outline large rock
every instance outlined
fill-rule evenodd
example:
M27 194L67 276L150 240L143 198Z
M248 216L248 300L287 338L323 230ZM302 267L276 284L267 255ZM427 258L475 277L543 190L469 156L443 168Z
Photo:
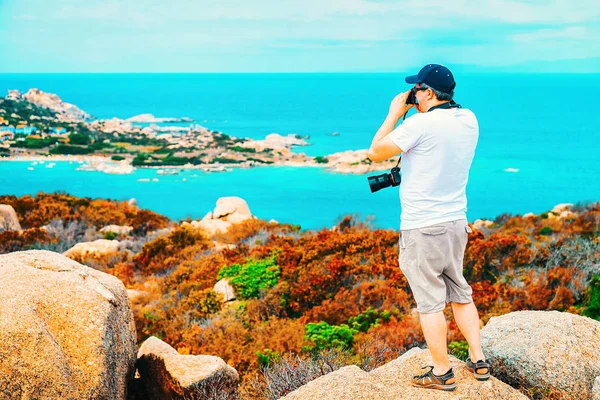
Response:
M136 334L132 314L124 286L117 278L82 265L59 254L47 251L27 251L0 255L0 372L0 399L126 399L128 383L133 379L136 350Z
M519 311L491 319L482 331L482 345L493 366L493 373L505 382L544 392L565 399L590 399L595 378L600 375L600 322L582 316L554 311Z
M215 284L213 289L215 292L223 294L224 298L224 301L228 301L235 300L236 296L235 297L235 292L233 288L229 282L229 279L225 278L220 280Z
M129 226L112 225L108 225L101 228L99 232L104 233L111 232L115 233L119 235L128 235L133 229L133 227Z
M246 200L233 196L231 197L223 197L218 199L212 215L213 219L222 219L231 223L238 223L244 220L253 218Z
M513 399L527 399L527 397L515 389L493 377L484 382L480 382L475 379L472 373L468 372L464 363L451 355L450 359L457 381L457 390L449 392L411 387L411 380L412 376L423 373L422 366L433 365L429 350L413 348L397 359L378 368L368 373L355 366L348 366L312 381L282 398L286 400L303 400L308 399L331 400L370 400L457 399L500 399L504 400Z
M9 205L0 204L0 232L4 230L20 231L21 227L16 213L13 207Z
M241 198L237 197L222 197L217 200L216 207L213 212L209 212L199 221L192 221L190 224L195 227L199 227L205 230L209 235L213 236L219 233L226 233L232 225L240 223L249 219L255 218L250 211L247 202ZM182 223L187 225L187 222Z
M64 252L63 255L73 258L76 257L82 257L88 255L88 254L99 255L105 254L113 252L117 252L123 249L125 245L116 240L99 239L91 242L84 242L78 243L71 248Z
M142 398L150 400L175 399L203 400L237 398L238 372L218 357L206 355L181 355L174 349L166 343L155 337L150 337L140 347L136 364L139 374L139 389Z

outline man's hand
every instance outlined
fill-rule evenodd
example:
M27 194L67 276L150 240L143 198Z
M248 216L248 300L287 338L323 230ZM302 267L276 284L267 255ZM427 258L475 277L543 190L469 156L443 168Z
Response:
M389 111L389 115L398 119L405 115L408 111L414 105L406 105L406 103L410 90L409 91L403 92L397 95L392 101L390 105Z

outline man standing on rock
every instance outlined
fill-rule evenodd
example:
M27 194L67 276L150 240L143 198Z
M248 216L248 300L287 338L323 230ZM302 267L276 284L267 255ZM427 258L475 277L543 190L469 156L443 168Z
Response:
M429 64L422 68L417 75L406 77L405 82L416 85L411 90L397 95L391 103L387 117L375 135L368 154L373 162L383 161L402 153L402 182L400 186L401 213L400 254L400 267L408 281L417 305L422 330L434 363L425 374L416 376L412 380L413 386L451 391L457 387L447 352L447 324L443 311L447 303L451 304L456 323L469 344L469 358L466 366L480 380L489 380L490 368L481 349L479 318L472 296L472 289L463 276L463 259L470 229L466 217L467 204L466 191L468 176L478 139L479 129L475 114L452 101L456 83L449 69L439 64ZM406 105L410 92L415 94L417 113L395 128L397 123L413 105Z

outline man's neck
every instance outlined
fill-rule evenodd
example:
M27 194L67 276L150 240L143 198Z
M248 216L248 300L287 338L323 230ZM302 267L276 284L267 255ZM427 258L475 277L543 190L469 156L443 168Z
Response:
M443 101L436 100L433 104L431 104L425 112L427 112L433 107L440 106L438 105L444 104L449 102L449 100Z

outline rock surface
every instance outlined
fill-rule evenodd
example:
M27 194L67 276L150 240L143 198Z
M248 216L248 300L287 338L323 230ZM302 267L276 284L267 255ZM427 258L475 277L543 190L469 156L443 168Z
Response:
M208 213L203 217L201 221L192 221L190 224L195 227L199 227L204 229L212 236L218 233L225 233L233 224L237 224L247 220L255 218L252 214L246 201L239 197L231 196L233 197L223 197L218 199L214 211Z
M220 280L215 284L213 289L215 292L222 293L224 297L224 301L228 301L235 300L236 296L235 297L235 292L228 279L226 278L225 278Z
M38 89L33 88L21 96L30 102L39 106L48 108L56 112L59 120L66 121L73 121L78 122L88 120L92 117L74 105L69 103L64 102L55 94L44 92Z
M593 385L592 392L592 400L600 400L600 376L597 376L595 380Z
M9 205L0 204L0 232L5 230L20 231L21 227L16 213L13 207Z
M586 399L591 397L594 381L600 374L600 322L582 316L556 311L520 311L492 318L482 331L482 345L486 355L492 363L493 374L509 384L542 391L566 399Z
M113 252L117 252L123 249L123 245L117 240L98 239L92 242L84 242L78 243L71 248L64 252L63 255L70 257L84 256L88 254L92 254L99 255Z
M486 220L478 219L473 222L473 227L478 230L481 230L485 228L491 228L494 224L494 222L489 220Z
M432 364L430 351L417 348L413 348L397 359L378 368L368 373L355 366L348 366L312 381L281 399L288 400L303 400L308 399L331 400L368 400L459 399L503 399L527 399L527 397L512 387L492 377L488 381L480 382L475 379L472 373L467 371L464 363L453 357L449 357L457 380L457 390L449 392L411 387L411 377L422 373L421 367Z
M101 228L99 232L104 233L108 232L112 232L121 235L126 235L130 233L133 229L133 227L129 226L112 225L108 225L102 228Z
M127 395L127 386L133 378L136 349L136 334L132 314L123 284L115 277L84 266L59 254L47 251L27 251L0 255L0 363L0 398L39 399L125 399Z
M141 393L144 399L152 400L173 399L199 399L206 400L228 398L236 398L239 377L237 371L228 365L220 357L204 355L181 355L174 349L166 343L155 337L150 337L140 347L136 364L140 376L138 389Z

